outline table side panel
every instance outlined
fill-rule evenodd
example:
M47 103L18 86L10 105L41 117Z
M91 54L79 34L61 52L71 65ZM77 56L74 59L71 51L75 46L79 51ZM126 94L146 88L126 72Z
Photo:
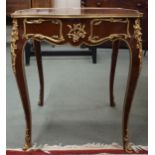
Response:
M96 45L108 40L112 40L116 38L130 38L132 29L130 26L130 22L134 21L134 19L123 18L117 19L110 18L96 19L45 19L37 18L35 19L17 19L21 21L22 21L23 26L24 30L23 37L27 38L25 39L31 38L35 38L35 39L48 41L55 44L60 44L69 43L75 46L78 46L82 44L89 45Z

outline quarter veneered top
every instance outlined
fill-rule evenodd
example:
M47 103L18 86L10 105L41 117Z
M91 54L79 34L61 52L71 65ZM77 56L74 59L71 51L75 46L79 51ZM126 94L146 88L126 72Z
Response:
M33 18L37 17L48 18L113 18L126 17L130 18L141 17L143 16L143 14L136 10L127 9L121 8L58 8L60 9L52 8L31 8L33 9L28 9L16 11L12 14L11 13L11 17L16 18Z

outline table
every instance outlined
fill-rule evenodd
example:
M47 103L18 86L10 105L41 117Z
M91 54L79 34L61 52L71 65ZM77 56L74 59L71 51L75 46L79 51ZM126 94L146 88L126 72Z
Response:
M56 9L49 8L45 9L31 9L21 10L17 11L11 15L13 19L12 38L11 44L12 66L19 90L21 98L25 116L26 124L25 143L24 148L25 150L31 147L32 143L31 142L32 127L31 116L31 110L26 80L23 59L23 50L27 40L30 39L34 40L34 44L37 61L38 71L39 72L40 90L39 105L42 106L43 104L44 92L44 80L43 73L41 56L40 51L40 41L46 41L56 45L60 45L68 43L74 46L86 45L89 46L95 46L107 41L112 41L113 45L110 79L110 105L115 106L113 91L114 80L119 44L119 40L124 41L128 45L130 53L130 63L127 86L125 95L124 99L123 116L122 134L123 146L125 151L132 151L129 144L128 131L128 126L129 114L136 86L140 72L141 68L142 60L142 43L141 34L140 19L143 15L143 14L135 10L124 9L120 8L84 8Z

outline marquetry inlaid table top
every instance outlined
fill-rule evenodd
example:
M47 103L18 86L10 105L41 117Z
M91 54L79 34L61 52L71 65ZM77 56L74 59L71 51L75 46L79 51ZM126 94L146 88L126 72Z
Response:
M66 18L86 18L96 18L119 17L117 18L126 17L130 17L128 18L137 17L141 17L142 15L143 14L136 10L117 8L60 8L62 9L56 8L32 8L34 9L29 9L16 11L16 12L12 14L12 17L18 18L29 17L33 17L31 18L38 17L44 17Z

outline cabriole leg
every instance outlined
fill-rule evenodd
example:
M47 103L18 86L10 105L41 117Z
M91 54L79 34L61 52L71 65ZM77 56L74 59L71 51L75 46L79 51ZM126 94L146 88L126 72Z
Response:
M113 90L114 86L114 82L115 72L117 60L118 55L119 41L120 40L115 40L114 42L113 40L112 47L112 54L111 65L110 80L110 106L113 107L115 106L114 95Z
M32 127L31 114L31 110L29 97L27 85L25 74L25 71L23 59L23 49L25 44L25 40L21 37L19 36L18 31L18 26L17 19L13 19L12 37L11 46L12 65L13 70L17 83L19 90L19 91L21 98L24 111L26 123L26 127L25 140L24 149L29 149L27 148L31 147L31 139Z
M125 150L125 151L129 152L133 150L132 149L129 144L128 133L128 127L129 115L133 98L137 83L141 67L142 59L142 54L141 41L136 38L137 39L133 38L129 41L130 53L130 67L129 71L128 80L126 91L124 102L123 117L123 146Z
M43 106L44 98L44 82L43 69L42 64L41 49L40 42L35 40L34 40L33 44L34 42L34 49L36 57L38 70L39 76L40 86L40 90L39 103L37 103L41 106Z

